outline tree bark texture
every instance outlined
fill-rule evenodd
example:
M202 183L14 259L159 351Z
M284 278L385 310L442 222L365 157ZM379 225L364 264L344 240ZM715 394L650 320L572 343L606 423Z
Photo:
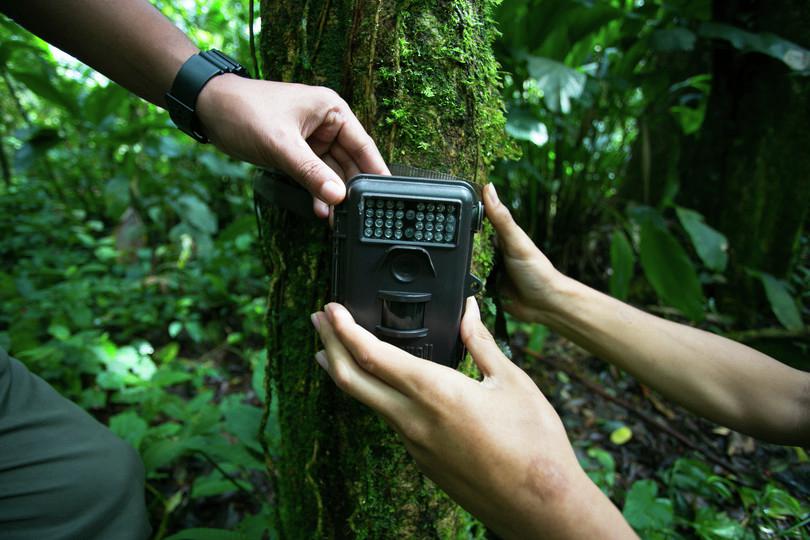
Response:
M493 25L490 16L493 0L396 1L392 0L263 0L261 46L265 78L327 86L342 94L377 143L386 160L439 170L484 183L490 163L504 151L504 121L496 63L492 54ZM260 201L257 207L270 280L268 320L268 386L276 395L281 444L271 452L279 533L285 538L464 538L483 534L483 527L451 501L419 472L391 430L373 412L339 392L312 359L319 345L308 316L322 307L328 296L330 247L326 223L306 220ZM479 276L487 276L493 258L487 230L477 238L474 263Z
M681 202L702 212L710 224L729 238L732 274L726 306L743 313L756 305L751 299L765 297L745 271L746 267L785 277L794 265L800 238L810 205L810 129L810 79L791 72L782 62L762 54L741 52L724 42L716 42L712 64L712 89L703 126L695 143L684 153ZM762 0L716 0L714 4L713 20L758 33L769 32L810 49L810 8L805 0L785 0L775 3Z

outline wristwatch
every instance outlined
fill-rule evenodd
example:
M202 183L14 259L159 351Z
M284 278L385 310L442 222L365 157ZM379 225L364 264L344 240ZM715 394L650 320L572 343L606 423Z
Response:
M193 55L182 65L175 78L170 91L165 94L166 105L171 118L178 128L199 142L204 143L210 142L208 138L203 132L201 123L196 114L196 102L199 94L203 88L212 78L223 74L230 73L249 78L249 73L242 65L220 51L213 49Z

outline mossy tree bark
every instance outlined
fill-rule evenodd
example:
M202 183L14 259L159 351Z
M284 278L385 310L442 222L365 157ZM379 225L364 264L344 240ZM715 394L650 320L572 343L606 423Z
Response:
M262 29L261 50L266 78L329 86L345 98L375 140L386 160L444 171L483 183L491 161L501 153L505 143L496 63L491 50L493 31L490 15L492 0L446 0L432 1L264 0L261 5ZM278 403L281 442L273 461L280 534L286 538L330 537L393 538L465 537L483 529L419 473L395 436L371 411L340 393L312 360L318 346L308 315L323 306L328 294L329 235L324 223L307 222L286 211L259 203L263 245L271 277L269 304L268 374ZM478 275L487 275L492 257L486 233L479 236L475 256Z
M723 42L716 42L712 64L712 90L704 123L697 139L685 152L682 161L682 189L679 199L684 205L696 208L706 216L708 222L728 236L733 271L723 307L747 316L745 322L753 322L753 316L765 300L760 288L746 272L746 268L766 271L780 277L786 277L795 262L798 244L808 212L810 196L810 130L806 127L810 113L810 85L807 78L793 74L782 62L761 54L743 53ZM750 32L770 32L810 49L810 10L805 0L785 0L778 2L743 0L714 1L714 21L735 25Z

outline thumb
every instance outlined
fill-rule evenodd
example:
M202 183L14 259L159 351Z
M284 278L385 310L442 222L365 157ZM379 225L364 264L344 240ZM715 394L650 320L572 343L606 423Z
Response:
M336 172L329 167L323 160L316 155L304 139L297 135L279 146L278 165L311 193L313 197L319 199L325 203L331 205L339 204L345 196L346 190L343 182Z
M484 188L484 201L487 216L497 232L501 247L506 255L516 258L526 258L534 254L537 248L528 235L517 225L508 209L499 199L494 185L490 183Z
M477 302L474 297L468 297L466 305L466 310L461 323L460 331L462 340L482 374L486 377L496 375L501 368L504 361L509 362L498 347L493 337L481 321Z

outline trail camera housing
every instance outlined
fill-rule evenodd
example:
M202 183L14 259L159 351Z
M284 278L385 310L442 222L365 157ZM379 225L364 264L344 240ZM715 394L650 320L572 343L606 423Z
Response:
M439 179L404 176L362 175L354 176L347 184L347 197L334 211L332 286L332 299L345 305L358 323L381 339L395 345L416 356L455 368L464 356L464 348L458 335L466 297L480 290L482 282L470 273L470 268L474 234L480 230L484 211L477 192L471 184L459 179Z

